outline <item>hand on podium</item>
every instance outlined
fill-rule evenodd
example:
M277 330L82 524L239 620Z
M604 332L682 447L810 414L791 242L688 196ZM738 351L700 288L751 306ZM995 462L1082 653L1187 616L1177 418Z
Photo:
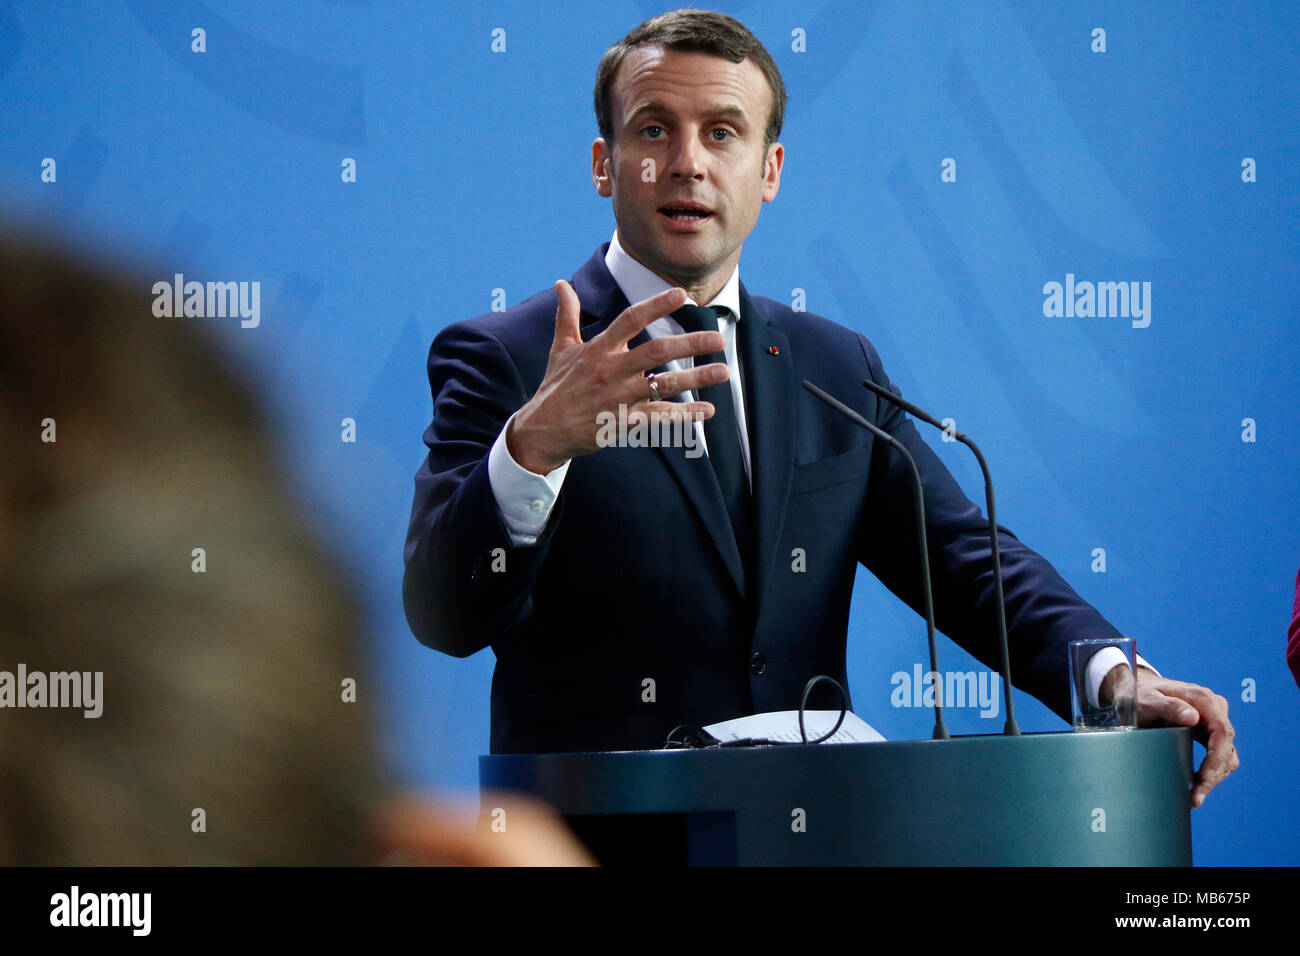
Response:
M1213 788L1239 766L1240 761L1234 744L1235 732L1228 718L1228 704L1225 698L1202 686L1162 677L1139 665L1136 692L1136 720L1139 727L1193 727L1194 737L1206 747L1207 753L1197 772L1190 797L1192 809L1199 807ZM1135 694L1127 666L1119 665L1107 674L1100 688L1100 700L1110 702L1121 696Z

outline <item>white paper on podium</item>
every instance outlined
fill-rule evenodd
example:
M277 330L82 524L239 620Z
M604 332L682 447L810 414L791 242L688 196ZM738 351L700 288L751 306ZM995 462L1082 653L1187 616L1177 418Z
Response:
M733 719L705 726L704 730L723 742L749 738L797 743L801 742L798 710L765 713ZM839 729L825 743L851 743L885 741L884 737L864 721L851 712L847 712ZM808 741L816 740L829 731L840 717L840 710L805 710L804 725Z

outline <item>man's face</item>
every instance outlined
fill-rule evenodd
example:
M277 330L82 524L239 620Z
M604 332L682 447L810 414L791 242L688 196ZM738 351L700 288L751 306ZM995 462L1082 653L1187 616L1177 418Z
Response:
M664 278L691 289L716 291L734 269L743 243L756 222L762 202L773 200L778 190L784 148L774 143L765 155L763 147L772 94L760 69L749 59L737 64L703 52L682 52L651 45L633 50L619 67L612 93L613 148L599 137L593 145L593 178L600 196L612 197L620 242L633 257ZM696 214L684 214L682 206L695 207Z

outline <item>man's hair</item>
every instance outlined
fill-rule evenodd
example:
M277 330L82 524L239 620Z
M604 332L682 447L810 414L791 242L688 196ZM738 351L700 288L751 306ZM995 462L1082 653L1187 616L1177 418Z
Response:
M704 52L739 64L750 57L764 74L772 95L764 145L764 155L779 136L783 125L787 94L779 70L769 53L754 35L740 22L721 13L689 9L683 9L659 15L643 22L605 52L599 64L594 92L594 106L600 135L613 146L612 105L613 84L622 63L631 51L642 46L660 45L671 50Z

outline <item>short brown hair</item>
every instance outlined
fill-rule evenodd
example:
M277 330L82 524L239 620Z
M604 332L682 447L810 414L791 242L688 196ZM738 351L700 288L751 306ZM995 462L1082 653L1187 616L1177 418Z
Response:
M765 136L764 153L778 140L783 124L787 95L781 75L771 56L758 39L740 22L721 13L691 9L683 9L659 15L643 22L605 52L599 64L594 92L594 107L600 135L609 143L613 143L612 112L612 93L614 80L623 61L632 50L643 46L660 45L673 50L706 52L738 64L750 57L764 74L772 94L772 99Z

